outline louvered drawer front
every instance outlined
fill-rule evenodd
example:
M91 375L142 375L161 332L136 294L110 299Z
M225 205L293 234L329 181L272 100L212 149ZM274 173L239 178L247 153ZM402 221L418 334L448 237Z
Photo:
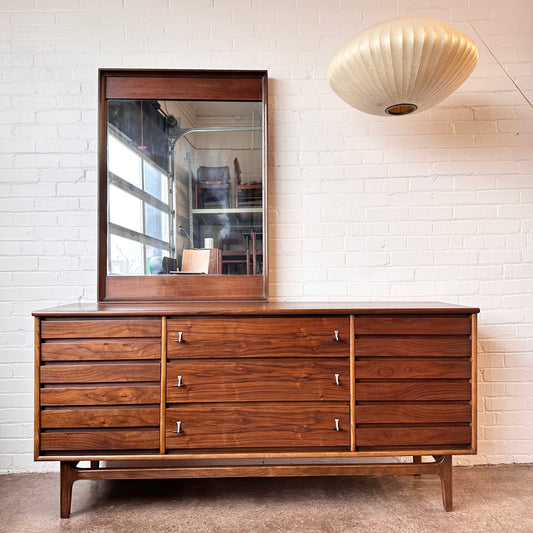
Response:
M88 319L50 320L43 320L41 324L41 339L48 339L106 338L126 338L130 337L134 338L145 337L160 337L161 333L161 319L131 319L125 320L109 318L93 320Z
M349 405L330 405L306 403L307 404L266 404L200 405L175 407L167 409L166 424L166 441L168 449L181 449L284 448L302 447L309 448L332 447L342 447L349 448L350 442L349 419Z
M98 340L94 339L58 340L48 340L41 344L41 359L43 362L60 361L80 361L103 360L134 360L161 359L161 348L160 341L157 337L156 339L133 339L129 340L111 339L106 339Z
M64 451L99 451L106 455L109 451L155 449L159 447L159 432L156 428L148 430L86 430L54 431L41 434L41 450L60 453Z
M355 324L355 433L356 449L361 450L376 448L384 450L413 447L466 450L472 445L472 403L471 316L383 316L355 317Z
M369 315L367 316L357 316L355 320L355 331L356 335L441 335L469 335L471 331L471 320L470 316L425 316Z
M276 317L252 318L172 319L168 320L168 347L167 352L169 358L224 358L247 357L309 357L313 356L328 357L349 356L349 319L346 315L340 317Z
M208 360L171 362L167 367L167 402L207 402L304 401L349 401L349 387L350 375L348 358L287 358L245 359L240 358L231 360Z
M52 453L83 451L155 450L159 448L159 426L161 337L161 319L126 319L110 318L94 320L87 319L45 320L41 321L40 405L40 450Z

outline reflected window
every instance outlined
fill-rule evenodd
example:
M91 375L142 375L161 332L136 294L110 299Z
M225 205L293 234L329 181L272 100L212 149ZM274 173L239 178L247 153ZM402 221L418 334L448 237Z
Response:
M109 131L108 140L108 189L109 199L108 228L109 240L108 273L118 275L139 275L150 274L150 264L155 259L171 253L170 232L169 175L154 163L139 149L132 148L128 140L116 132Z

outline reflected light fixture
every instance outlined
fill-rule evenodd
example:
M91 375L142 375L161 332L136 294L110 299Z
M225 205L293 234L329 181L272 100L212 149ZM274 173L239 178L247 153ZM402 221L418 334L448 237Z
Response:
M376 115L393 116L409 114L427 109L439 103L456 90L474 70L478 60L478 53L475 43L467 35L447 24L433 19L421 17L399 17L372 26L364 30L338 52L328 68L328 81L334 92L347 103L364 112Z

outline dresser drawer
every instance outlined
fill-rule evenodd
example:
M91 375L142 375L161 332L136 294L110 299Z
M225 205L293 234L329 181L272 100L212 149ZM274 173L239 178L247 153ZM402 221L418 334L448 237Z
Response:
M154 429L142 430L73 430L42 432L40 440L41 450L46 451L78 451L98 450L104 453L108 451L125 450L159 449L159 431L155 427Z
M50 361L75 361L106 360L161 359L161 344L159 339L143 339L121 340L109 339L105 340L77 339L75 341L53 340L46 341L41 344L41 360L45 362Z
M46 364L41 367L40 372L41 383L97 383L120 382L158 382L160 379L160 363L109 363L82 363Z
M472 429L467 425L462 426L409 427L400 427L358 428L356 435L356 441L358 448L371 447L414 447L418 448L426 446L439 447L464 447L470 445L472 438Z
M167 409L166 420L166 445L168 449L227 448L279 448L302 447L316 448L321 447L350 447L349 405L297 404L226 405L219 405L186 406Z
M45 429L58 428L107 428L130 427L140 427L159 426L159 407L142 407L123 406L119 407L104 407L52 408L44 409L41 413L41 428Z
M355 335L415 335L469 335L471 332L471 320L470 316L410 316L388 315L369 315L355 317Z
M241 358L230 360L205 360L195 361L187 360L169 363L167 369L167 402L226 402L249 401L319 401L323 400L336 401L349 401L349 386L350 374L348 358L286 358L246 359Z
M349 355L349 319L346 315L339 317L284 317L238 318L182 319L168 319L168 339L167 352L169 358L199 358L203 357L218 358L253 357L263 356L280 357L315 356L336 357Z
M462 381L432 380L416 380L418 381L400 382L391 381L389 382L358 382L356 385L356 402L367 401L469 401L471 398L471 384L466 380Z
M369 335L365 336L358 336L355 340L355 352L357 357L400 357L404 356L409 357L468 357L471 353L471 339L467 336L434 336L410 335L400 336L396 335L382 336L376 336Z
M472 409L469 403L418 403L384 404L368 404L358 405L355 410L356 414L355 419L357 424L426 424L467 422L471 422L472 416Z
M69 319L67 320L43 320L41 323L41 339L54 339L63 338L67 339L76 338L101 338L148 337L161 337L161 319L130 319L126 320L116 319L98 319L94 320L86 319Z
M42 388L40 392L41 402L41 406L67 406L100 405L145 404L159 404L160 400L160 390L159 383L154 385L142 384L128 384L90 385L80 385L72 384L63 386L53 385L49 385Z
M355 366L355 374L357 379L419 379L458 378L469 379L471 376L471 365L469 359L454 359L396 358L389 358L369 359L357 360Z

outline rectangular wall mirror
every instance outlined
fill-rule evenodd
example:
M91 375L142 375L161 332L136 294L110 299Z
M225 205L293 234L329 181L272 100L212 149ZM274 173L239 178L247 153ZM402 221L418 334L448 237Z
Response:
M263 71L99 70L99 236L98 301L156 301L257 300L267 298L266 173L267 74Z

